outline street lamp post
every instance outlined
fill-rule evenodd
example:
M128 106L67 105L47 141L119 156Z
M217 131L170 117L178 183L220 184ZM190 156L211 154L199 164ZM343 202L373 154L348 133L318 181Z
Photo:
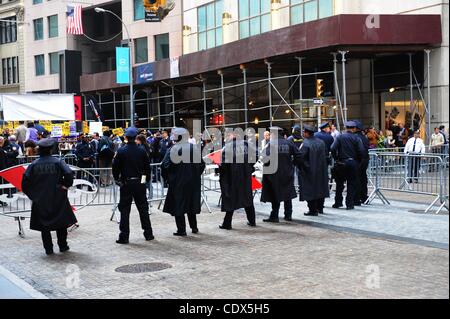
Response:
M113 12L102 8L97 7L93 10L98 13L109 13L116 17L119 21L120 20L127 34L128 39L129 51L129 72L130 94L130 116L131 126L134 126L134 104L133 83L133 70L132 55L133 41L130 35L126 25L123 21L120 16Z

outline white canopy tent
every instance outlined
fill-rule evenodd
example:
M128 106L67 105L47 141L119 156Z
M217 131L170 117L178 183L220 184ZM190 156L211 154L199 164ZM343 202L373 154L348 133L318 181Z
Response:
M39 120L62 121L75 121L74 95L70 94L0 94L0 108L3 112L3 119L6 121L20 121Z

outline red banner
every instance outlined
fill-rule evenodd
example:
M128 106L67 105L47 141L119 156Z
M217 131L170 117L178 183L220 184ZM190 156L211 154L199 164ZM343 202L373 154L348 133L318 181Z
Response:
M4 178L7 181L15 187L16 187L18 191L22 192L22 183L23 175L26 169L26 166L20 166L4 170L0 172L0 177Z
M74 102L75 116L75 120L78 121L82 121L82 107L81 96L74 96Z

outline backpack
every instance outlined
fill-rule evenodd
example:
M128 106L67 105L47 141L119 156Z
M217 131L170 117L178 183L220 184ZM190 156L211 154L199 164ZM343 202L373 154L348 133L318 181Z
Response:
M102 140L101 143L103 144L100 149L99 154L100 157L109 158L113 158L115 153L114 154L113 145L110 141L106 141Z

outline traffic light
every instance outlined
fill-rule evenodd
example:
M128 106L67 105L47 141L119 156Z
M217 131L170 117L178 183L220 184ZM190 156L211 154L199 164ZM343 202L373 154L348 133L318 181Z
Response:
M322 95L324 91L323 79L317 79L316 82L316 97L322 97Z

